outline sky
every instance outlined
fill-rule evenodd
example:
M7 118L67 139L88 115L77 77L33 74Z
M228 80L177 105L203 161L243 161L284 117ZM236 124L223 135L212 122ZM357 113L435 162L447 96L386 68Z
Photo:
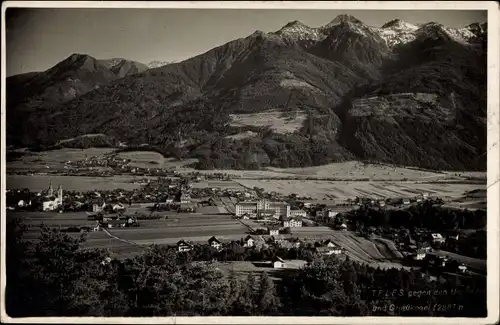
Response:
M276 31L290 21L298 20L311 27L318 27L328 23L340 14L351 14L368 25L379 26L390 20L398 18L410 23L417 24L433 21L449 27L462 27L474 22L484 22L487 18L487 11L443 10L386 10L382 11L368 10L282 10L230 9L149 9L59 8L55 9L49 8L19 9L8 8L6 14L6 56L7 76L29 72L46 70L74 53L87 54L97 59L123 58L147 64L153 60L166 61L181 61L202 53L235 39L245 37L257 30L268 32Z

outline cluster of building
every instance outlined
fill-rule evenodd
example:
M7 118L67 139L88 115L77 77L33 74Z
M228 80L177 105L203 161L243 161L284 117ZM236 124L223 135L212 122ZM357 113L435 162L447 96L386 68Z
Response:
M321 255L340 255L345 253L345 249L336 244L331 239L327 239L322 241L318 241L314 243L314 251ZM270 237L269 241L274 241L275 246L276 245L287 248L298 248L303 247L304 243L300 239L282 240L274 240ZM257 243L262 240L249 235L242 240L243 247L248 248L253 248L257 247ZM180 240L177 244L177 250L179 253L191 251L194 247L194 244L184 240ZM218 251L224 250L224 246L222 242L213 235L207 242L209 246ZM276 257L271 261L273 268L283 268L287 266L285 262L281 257ZM287 242L290 245L282 245ZM266 248L269 245L265 244Z
M54 211L61 210L63 205L63 191L62 186L59 186L55 192L51 183L49 183L48 189L40 192L33 197L30 192L22 193L23 198L17 200L16 206L10 205L6 206L8 210L25 209L29 209L47 211Z
M256 201L240 201L235 207L235 214L236 218L263 220L281 220L281 227L276 225L269 227L268 226L269 234L272 235L278 234L281 228L294 228L303 226L303 221L302 219L307 217L307 212L303 210L291 210L291 206L287 202L271 201L264 199Z

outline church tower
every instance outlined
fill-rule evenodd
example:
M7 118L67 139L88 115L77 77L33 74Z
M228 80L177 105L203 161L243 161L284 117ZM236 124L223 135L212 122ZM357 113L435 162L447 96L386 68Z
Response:
M49 183L49 187L47 191L47 196L51 197L52 196L54 195L54 192L51 181Z
M62 205L63 199L63 190L60 184L57 191L58 196L57 198L58 204Z

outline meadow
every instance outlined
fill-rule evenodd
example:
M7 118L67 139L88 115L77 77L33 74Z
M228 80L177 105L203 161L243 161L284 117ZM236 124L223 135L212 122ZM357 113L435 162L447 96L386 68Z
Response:
M370 197L378 199L393 198L414 197L423 193L429 193L430 196L438 196L446 198L458 198L468 191L484 187L480 184L457 184L435 183L417 183L409 181L380 182L360 181L331 181L309 180L305 181L299 180L258 180L240 179L236 182L246 187L258 187L270 192L276 192L285 195L296 194L300 196L311 197L314 199L336 200L343 201L349 198L353 199L357 196L362 197Z
M210 237L215 236L222 241L238 240L245 237L248 233L248 228L228 215L218 215L194 214L170 212L162 214L169 217L168 219L148 220L139 220L139 227L123 228L108 228L98 232L87 233L87 247L108 249L122 257L139 252L151 244L174 245L181 239L195 243L206 243ZM20 217L28 227L27 239L36 240L39 233L39 228L41 224L56 228L64 228L95 225L95 221L89 221L85 212L66 213L44 212L9 212L6 218ZM78 236L79 232L71 235Z
M51 182L54 187L61 185L64 190L86 191L99 190L112 190L116 189L133 190L141 187L141 185L132 181L139 178L138 177L127 175L119 175L108 177L73 176L50 175L7 175L6 188L10 189L27 188L33 191L37 191L46 190ZM139 177L144 178L156 179L156 177Z

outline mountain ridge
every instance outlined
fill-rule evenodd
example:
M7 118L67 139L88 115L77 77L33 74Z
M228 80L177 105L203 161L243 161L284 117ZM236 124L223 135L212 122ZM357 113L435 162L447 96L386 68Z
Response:
M266 33L257 31L246 37L237 39L186 60L118 77L95 89L64 102L45 103L8 132L10 142L30 146L40 143L44 146L84 134L105 134L130 144L148 143L158 148L167 156L199 158L198 168L257 168L266 166L291 167L314 165L357 158L429 168L466 169L485 169L485 159L476 159L485 149L486 139L484 126L486 94L483 87L486 83L485 26L479 23L467 26L472 36L433 23L413 27L400 20L393 20L378 28L368 26L351 16L340 16L320 28L312 28L294 20L275 32ZM248 125L238 127L232 126L230 114L252 114L268 111L283 112L277 119L290 120L300 111L306 114L306 119L300 128L289 134L278 134L268 127ZM91 59L74 60L89 70L106 75ZM257 136L251 139L229 140L233 135L252 130ZM391 112L387 117L376 110ZM431 135L430 139L423 138L424 134ZM391 43L388 35L397 40ZM377 109L368 114L370 107Z

